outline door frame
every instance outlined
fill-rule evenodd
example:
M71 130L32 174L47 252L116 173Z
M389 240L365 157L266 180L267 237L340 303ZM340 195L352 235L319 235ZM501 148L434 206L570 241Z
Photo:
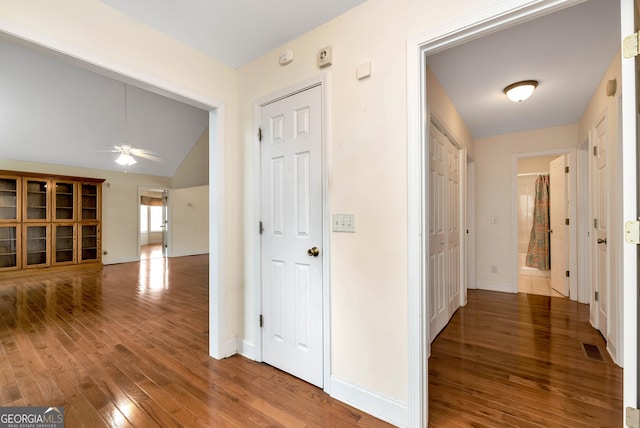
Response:
M425 163L428 170L425 153L429 143L428 112L426 97L426 55L440 51L504 28L581 3L584 0L513 0L509 2L502 2L411 37L407 39L407 171L407 312L408 334L408 426L428 426L428 349L429 337L428 312L429 308L427 282L429 265L424 262L428 243L425 226L428 222L428 179L425 175Z
M229 312L223 298L229 288L226 284L227 267L224 261L226 249L224 202L227 168L225 167L224 150L228 135L225 127L226 117L226 105L224 101L214 98L208 94L194 90L182 84L164 79L155 74L130 66L111 57L107 57L38 32L21 24L0 19L0 33L9 40L14 40L36 49L45 49L52 57L124 83L139 87L204 110L209 112L209 227L209 355L214 358L221 359L236 352L235 340L229 346L226 338Z
M569 277L569 299L577 301L581 291L577 253L577 231L580 226L577 221L577 198L576 173L577 169L576 154L576 148L562 148L536 152L519 153L512 155L512 252L513 256L512 289L512 293L518 293L518 181L518 160L528 158L567 155L567 159L569 168L568 187L568 197L570 202L568 207L569 227L569 271L575 273Z
M253 356L256 361L262 362L262 332L258 320L261 313L262 294L261 265L262 250L261 243L261 235L258 229L258 225L262 218L261 209L262 188L261 148L258 136L262 107L295 94L317 86L321 88L321 134L322 232L322 257L323 333L323 391L330 393L331 359L331 301L330 297L331 285L330 269L331 251L330 239L331 233L329 186L330 169L329 164L329 129L328 122L327 81L326 74L323 73L260 98L254 101L254 128L256 132L254 136L253 164L254 178L254 198L253 223L256 227L253 239L253 269L256 285L254 295L254 319L255 355Z
M140 237L141 233L140 226L140 202L143 191L146 190L162 191L164 196L169 197L171 189L160 186L138 185L137 204L137 219L138 217L137 226L138 260L141 260L141 253L140 249L141 245ZM171 250L172 240L167 231L172 229L170 227L171 218L168 199L167 200L165 208L166 222L163 232L163 244L166 239L166 248L163 248L163 258L169 258L171 254Z

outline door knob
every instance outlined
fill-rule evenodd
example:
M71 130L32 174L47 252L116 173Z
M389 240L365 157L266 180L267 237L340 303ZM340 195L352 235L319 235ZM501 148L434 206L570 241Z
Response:
M316 257L318 256L320 252L318 248L317 247L313 247L309 249L308 248L307 254L310 256Z
M597 241L598 244L603 244L601 243L607 244L607 241L605 237L604 239L598 238Z

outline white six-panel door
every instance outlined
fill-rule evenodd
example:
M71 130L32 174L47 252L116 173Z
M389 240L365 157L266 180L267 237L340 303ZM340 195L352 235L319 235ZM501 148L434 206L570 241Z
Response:
M567 159L567 155L562 155L550 162L549 193L550 202L549 206L550 214L550 226L551 230L550 237L551 277L551 287L564 296L569 297L569 278L567 278L566 273L569 269L569 227L565 222L568 217L567 175L564 168L568 165Z
M430 128L429 161L429 299L429 313L430 337L432 341L445 326L460 305L460 164L459 151L447 137L439 130L431 124Z
M607 188L608 184L607 159L607 122L605 117L597 124L595 132L595 172L594 176L595 182L595 193L594 197L596 246L596 259L594 265L596 272L594 276L594 291L597 292L596 312L597 327L606 340L607 336L608 302L609 296L607 279L608 275L607 252L608 217L607 212Z
M323 350L322 235L321 87L316 86L261 107L261 128L262 132L261 153L261 206L263 230L261 237L262 327L262 360L267 363L315 385L323 387Z

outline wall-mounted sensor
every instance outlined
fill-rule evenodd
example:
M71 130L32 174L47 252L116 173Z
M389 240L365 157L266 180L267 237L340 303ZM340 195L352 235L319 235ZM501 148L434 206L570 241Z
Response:
M294 52L291 48L282 52L279 57L279 64L284 66L290 63L294 60Z
M332 48L330 45L319 50L317 56L317 63L318 67L323 67L328 66L332 64Z

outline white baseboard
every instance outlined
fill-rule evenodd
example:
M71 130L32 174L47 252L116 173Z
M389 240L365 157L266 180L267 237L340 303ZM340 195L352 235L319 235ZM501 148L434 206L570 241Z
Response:
M171 253L170 257L183 257L187 256L202 255L207 254L210 252L207 250L196 250L192 251L175 253Z
M330 395L334 398L387 422L399 427L404 427L408 426L409 416L408 405L358 386L347 381L331 375Z
M237 338L235 335L233 338L226 340L222 354L224 359L225 358L226 358L236 354L237 352Z
M254 343L249 342L245 340L238 339L237 344L237 353L247 358L255 361L257 353L256 352L256 348Z
M477 289L483 290L503 292L514 293L514 289L512 283L506 283L490 281L477 281L476 286L477 284Z

